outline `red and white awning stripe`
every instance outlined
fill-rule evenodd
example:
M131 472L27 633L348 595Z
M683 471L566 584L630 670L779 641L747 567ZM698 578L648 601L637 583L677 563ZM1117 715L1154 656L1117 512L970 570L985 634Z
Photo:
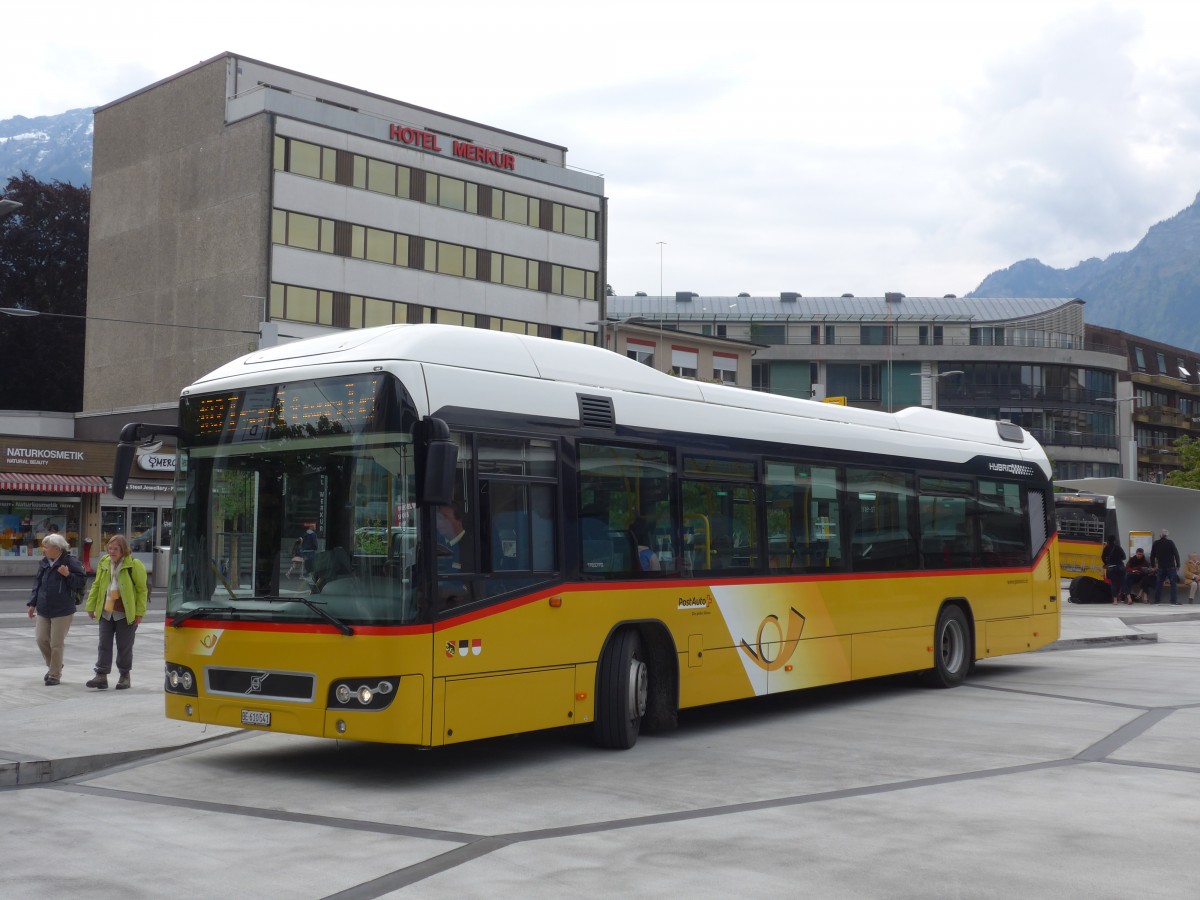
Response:
M101 494L107 492L107 485L102 477L89 475L77 476L40 473L0 473L0 491Z

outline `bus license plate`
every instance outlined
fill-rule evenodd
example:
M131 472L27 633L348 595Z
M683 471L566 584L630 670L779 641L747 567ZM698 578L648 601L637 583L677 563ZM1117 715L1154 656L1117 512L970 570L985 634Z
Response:
M266 711L241 710L241 723L244 725L269 726L271 723L271 713Z

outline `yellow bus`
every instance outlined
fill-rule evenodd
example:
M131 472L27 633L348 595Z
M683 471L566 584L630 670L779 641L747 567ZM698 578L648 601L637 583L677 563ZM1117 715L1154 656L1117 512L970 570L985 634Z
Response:
M1084 575L1104 581L1106 577L1101 555L1106 537L1110 535L1119 535L1116 518L1115 497L1082 491L1074 493L1055 493L1054 498L1057 523L1059 560L1064 578L1073 578Z
M936 686L958 686L976 660L1040 648L1059 638L1059 588L1049 461L1038 444L1018 426L918 408L887 414L678 379L595 347L454 326L402 325L344 333L264 349L222 367L182 391L178 427L131 423L122 432L114 491L119 496L136 446L172 434L180 445L165 641L165 713L176 720L427 747L562 726L587 726L602 747L629 748L641 732L672 728L682 708L912 671Z

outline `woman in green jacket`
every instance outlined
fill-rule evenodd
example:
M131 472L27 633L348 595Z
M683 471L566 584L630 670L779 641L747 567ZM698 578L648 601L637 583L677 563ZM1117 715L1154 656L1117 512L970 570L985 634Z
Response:
M88 688L107 689L107 677L112 668L114 638L117 648L116 663L120 676L115 688L119 690L129 688L134 640L137 628L146 613L148 592L145 566L133 557L127 538L122 533L111 537L106 547L107 553L99 562L95 578L87 600L86 609L90 618L99 620L99 641L95 677L85 683Z

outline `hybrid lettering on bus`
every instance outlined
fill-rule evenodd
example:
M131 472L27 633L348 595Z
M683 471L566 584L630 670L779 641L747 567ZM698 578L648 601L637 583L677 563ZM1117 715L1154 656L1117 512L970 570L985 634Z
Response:
M671 729L684 708L864 678L916 671L937 687L959 685L975 660L1040 648L1059 638L1059 587L1049 463L1038 443L1017 426L916 408L889 415L674 378L598 348L484 330L418 324L357 331L261 350L220 368L183 391L175 428L133 423L123 431L115 492L138 442L171 433L180 444L165 646L167 716L181 720L330 737L432 746L561 726L587 726L603 746L629 748L642 730ZM301 576L292 566L292 549L311 526L316 546Z

